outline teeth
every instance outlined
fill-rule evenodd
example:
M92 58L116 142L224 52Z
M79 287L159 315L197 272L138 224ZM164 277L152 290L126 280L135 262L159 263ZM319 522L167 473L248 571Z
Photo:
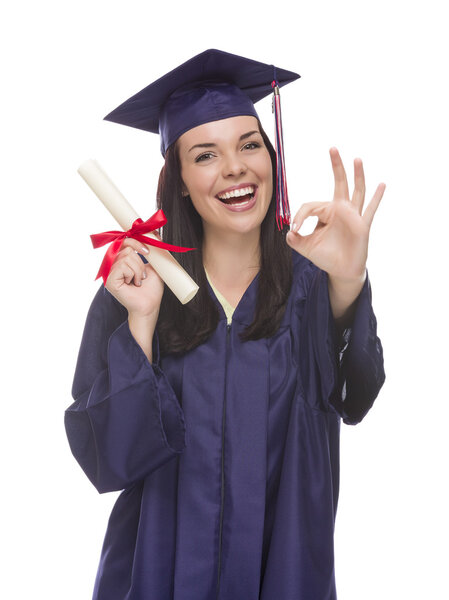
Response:
M253 194L254 192L254 188L253 186L249 186L247 187L238 189L227 192L224 194L219 194L218 197L223 200L227 200L228 199L247 195L248 194Z

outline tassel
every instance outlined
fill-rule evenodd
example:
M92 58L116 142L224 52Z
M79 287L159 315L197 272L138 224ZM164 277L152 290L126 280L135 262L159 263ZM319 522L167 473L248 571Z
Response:
M279 230L282 230L284 224L290 225L290 210L289 206L285 166L282 125L282 120L279 87L278 83L275 78L272 83L273 95L272 109L275 116L275 144L277 168L276 185L276 219Z

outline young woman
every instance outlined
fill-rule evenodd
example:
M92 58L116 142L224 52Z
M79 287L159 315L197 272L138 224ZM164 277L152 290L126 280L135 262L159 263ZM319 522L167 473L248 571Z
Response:
M351 199L343 166L336 148L330 151L335 180L334 200L305 204L299 209L289 233L279 231L275 215L276 155L257 118L245 102L229 115L227 99L241 91L224 89L217 73L213 83L196 83L194 94L202 96L201 107L220 96L226 109L211 119L205 108L201 124L184 114L184 123L166 136L161 125L165 164L160 177L158 203L169 219L162 236L165 241L198 249L181 257L182 263L200 285L200 292L184 307L165 289L157 274L140 258L149 252L137 240L127 239L116 259L105 287L99 290L88 315L73 387L75 401L66 413L66 427L72 451L99 492L122 490L110 518L93 597L100 600L213 600L335 600L333 533L338 494L338 443L340 420L355 424L367 413L384 381L382 350L376 331L366 267L369 228L385 188L381 184L363 213L365 186L361 160L354 161L355 189ZM297 232L306 218L317 215L319 224L311 235L303 237ZM167 109L179 92L172 93L163 105ZM196 102L188 88L189 107Z

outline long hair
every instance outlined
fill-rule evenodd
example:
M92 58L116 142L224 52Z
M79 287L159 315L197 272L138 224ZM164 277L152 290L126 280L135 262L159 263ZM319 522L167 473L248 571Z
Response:
M194 207L190 197L183 197L183 186L178 148L176 142L168 148L165 158L165 163L160 173L157 196L157 206L164 211L168 221L163 230L163 238L167 243L197 248L195 251L177 254L176 258L183 267L199 285L199 290L194 298L183 306L166 286L162 300L158 324L160 347L162 354L186 352L205 342L216 328L219 320L219 312L215 303L209 294L202 253L203 239L203 228L201 218ZM276 178L276 156L273 146L259 123L260 132L271 158L273 173L273 195L266 215L261 225L260 240L260 266L256 307L254 320L241 335L242 341L254 340L274 336L282 319L291 286L292 276L292 265L291 250L286 243L285 238L287 230L279 231L276 222L275 184Z

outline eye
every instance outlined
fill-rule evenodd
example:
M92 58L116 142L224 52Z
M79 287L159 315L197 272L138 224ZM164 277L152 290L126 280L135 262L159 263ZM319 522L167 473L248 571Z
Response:
M209 159L213 157L213 155L211 152L208 152L204 153L195 158L195 161L196 163L204 161Z
M255 141L252 141L245 144L242 149L245 150L251 150L262 147L260 143Z

